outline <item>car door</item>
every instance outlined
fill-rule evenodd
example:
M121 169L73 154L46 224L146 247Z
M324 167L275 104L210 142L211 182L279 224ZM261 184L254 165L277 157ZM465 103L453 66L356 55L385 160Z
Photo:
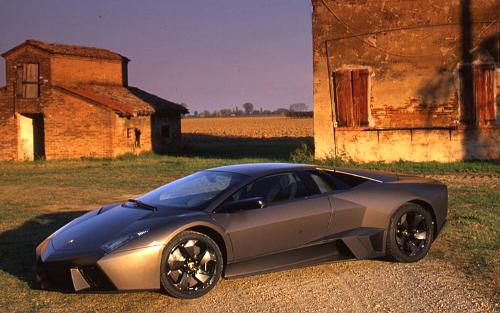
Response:
M225 228L231 240L233 248L234 261L239 261L276 253L281 251L295 249L325 237L332 211L328 197L315 189L306 185L304 179L297 173L283 173L262 178L244 187L225 201L241 200L248 198L263 197L266 204L263 208L227 213L214 213L214 219Z

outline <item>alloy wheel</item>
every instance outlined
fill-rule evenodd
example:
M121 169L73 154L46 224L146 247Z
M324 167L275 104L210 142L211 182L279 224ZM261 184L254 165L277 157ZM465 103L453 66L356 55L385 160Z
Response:
M424 216L417 212L407 212L401 216L397 224L396 231L396 242L398 247L401 252L408 256L415 256L425 249L427 242L428 227Z
M172 285L180 292L185 293L200 291L207 288L213 284L217 273L217 255L213 249L206 243L200 240L192 239L184 240L173 248L169 253L166 264L166 274Z

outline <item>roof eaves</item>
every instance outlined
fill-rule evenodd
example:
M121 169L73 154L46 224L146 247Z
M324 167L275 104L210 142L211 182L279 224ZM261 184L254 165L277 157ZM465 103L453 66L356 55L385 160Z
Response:
M80 90L70 87L66 86L56 85L55 87L69 94L77 97L82 98L99 106L110 110L121 116L130 117L135 115L139 115L144 112L140 111L136 112L132 109L124 105L110 99L105 99L101 97L94 94L90 96L91 90L89 93L86 89L84 93L80 88Z

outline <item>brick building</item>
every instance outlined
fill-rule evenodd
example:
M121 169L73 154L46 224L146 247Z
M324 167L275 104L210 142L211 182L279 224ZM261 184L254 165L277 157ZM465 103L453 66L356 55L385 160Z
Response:
M180 140L180 116L188 111L182 106L160 98L137 88L128 86L127 58L117 53L103 49L47 43L34 40L28 40L3 54L6 64L6 86L0 89L0 160L31 160L35 158L58 159L89 157L110 158L129 152L136 153L143 151L163 152Z
M496 0L471 1L467 0L378 1L372 0L312 0L315 153L317 158L338 157L364 162L371 161L439 161L446 162L467 159L500 159L500 42L500 2Z

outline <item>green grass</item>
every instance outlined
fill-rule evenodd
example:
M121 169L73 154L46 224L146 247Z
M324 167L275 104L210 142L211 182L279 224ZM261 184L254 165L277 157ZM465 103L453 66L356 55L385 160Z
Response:
M177 178L202 169L229 164L256 162L289 161L313 162L307 154L299 151L293 154L273 151L272 147L260 147L251 158L241 157L241 150L238 146L224 147L224 155L218 155L216 151L192 149L167 156L145 154L137 157L129 155L113 160L52 161L16 163L0 162L0 282L0 311L22 311L63 310L68 303L82 311L117 309L132 310L142 306L145 301L159 301L157 296L145 293L118 295L114 297L115 304L109 303L106 296L96 295L71 295L43 292L34 288L32 271L35 245L41 240L63 224L82 213L103 204L121 200L138 195ZM353 165L365 168L400 172L404 173L436 176L449 184L449 210L448 223L432 249L428 258L452 263L493 292L498 291L500 272L500 241L499 237L500 219L500 164L496 162L460 162L448 164L399 162L390 164L380 163L361 164L345 163L335 160L317 162L326 165Z

